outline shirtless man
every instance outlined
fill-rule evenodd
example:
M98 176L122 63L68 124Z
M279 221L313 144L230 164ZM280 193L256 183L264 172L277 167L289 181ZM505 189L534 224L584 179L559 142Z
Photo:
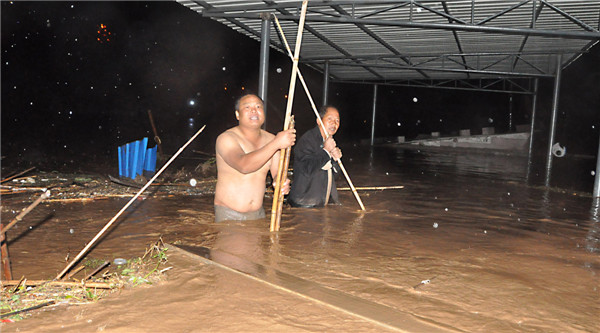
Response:
M279 132L276 136L261 129L265 120L263 102L259 97L253 94L249 94L241 96L236 103L235 112L239 125L229 129L219 135L216 141L216 161L218 177L215 192L214 204L215 208L215 222L226 220L250 220L264 218L263 200L266 189L266 177L269 170L274 178L277 174L279 161L279 150L292 146L296 137L294 129ZM283 194L287 194L290 188L288 179L282 187Z

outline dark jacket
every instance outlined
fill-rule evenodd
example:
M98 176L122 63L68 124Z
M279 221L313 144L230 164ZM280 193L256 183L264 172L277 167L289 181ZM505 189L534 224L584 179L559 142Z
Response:
M329 203L339 203L338 196L335 184L335 175L339 166L329 155L323 148L323 139L318 128L319 127L315 127L304 134L298 141L293 150L293 180L288 198L288 202L293 206L300 207L322 207L325 203L328 181L328 172L322 169L330 160L332 164L331 192Z

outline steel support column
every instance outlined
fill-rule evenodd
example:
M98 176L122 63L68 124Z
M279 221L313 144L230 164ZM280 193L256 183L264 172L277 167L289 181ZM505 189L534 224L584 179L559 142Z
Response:
M511 93L509 96L509 119L508 130L509 132L513 132L513 96Z
M528 177L529 175L532 162L533 142L534 136L535 120L537 104L538 84L538 80L539 79L535 78L533 83L534 83L532 99L532 111L531 115L530 136L529 140L528 161Z
M550 187L550 182L553 156L552 151L552 147L554 143L555 138L556 124L556 120L558 111L558 107L560 90L560 86L562 67L562 55L558 53L556 60L556 67L555 82L554 87L552 108L551 123L549 138L547 157L546 174L545 186Z
M324 65L324 72L323 91L323 97L322 101L323 101L322 105L327 105L328 103L329 82L329 61L326 61Z
M600 197L600 141L599 144L597 156L597 161L595 174L594 183L593 193L593 197L596 198Z
M372 146L374 145L374 141L375 123L376 111L377 95L377 91L378 85L374 85L373 96L372 115L371 133L370 144Z
M267 102L268 78L269 56L270 32L270 22L269 15L262 15L261 30L260 60L259 61L259 74L258 91L259 97L263 100L264 106L264 114L266 119L267 115ZM266 128L266 120L262 128Z

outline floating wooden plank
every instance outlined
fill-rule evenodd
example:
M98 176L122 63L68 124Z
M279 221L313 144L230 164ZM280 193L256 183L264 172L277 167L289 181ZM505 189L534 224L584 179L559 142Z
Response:
M326 287L314 282L291 275L270 267L255 263L225 252L199 246L177 245L168 245L169 248L208 264L211 264L269 285L273 287L310 300L386 328L397 331L406 332L457 332L458 330L424 318L420 318L410 313L405 313L393 308L358 297Z

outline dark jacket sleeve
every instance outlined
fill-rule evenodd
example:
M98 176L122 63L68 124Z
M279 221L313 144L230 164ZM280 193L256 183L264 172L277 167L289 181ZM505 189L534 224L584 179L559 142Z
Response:
M319 170L330 160L330 156L323 148L322 141L318 141L319 138L312 135L304 135L299 141L294 150L294 160L297 161L294 165L294 171L305 175L309 175L313 174Z

